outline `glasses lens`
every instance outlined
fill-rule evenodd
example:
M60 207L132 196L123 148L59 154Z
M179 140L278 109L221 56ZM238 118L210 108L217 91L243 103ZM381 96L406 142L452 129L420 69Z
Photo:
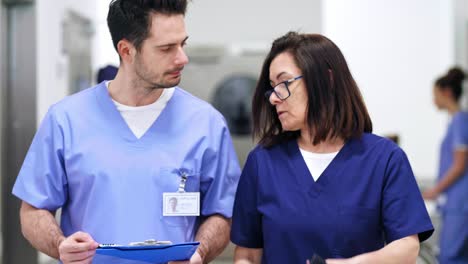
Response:
M276 93L277 96L281 99L285 99L289 96L289 92L287 87L285 83L279 83L274 89Z
M269 100L270 97L273 92L272 88L271 90L266 91L264 95L267 100Z

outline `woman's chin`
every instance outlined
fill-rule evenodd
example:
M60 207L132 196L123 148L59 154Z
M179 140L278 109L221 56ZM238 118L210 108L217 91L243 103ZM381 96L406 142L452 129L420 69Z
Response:
M283 131L295 131L300 130L296 127L292 126L288 124L282 124L282 127Z

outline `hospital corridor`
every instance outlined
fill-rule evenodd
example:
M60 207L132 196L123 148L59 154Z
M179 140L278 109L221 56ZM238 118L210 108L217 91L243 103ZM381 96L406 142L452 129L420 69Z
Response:
M80 257L92 263L144 264L162 260L155 248L159 249L165 261L191 259L194 264L211 257L213 264L235 263L234 258L248 257L250 263L280 263L277 254L301 260L308 240L313 246L302 264L319 254L327 258L345 258L386 247L392 242L422 239L416 264L468 264L468 211L465 199L468 193L468 121L468 0L293 0L285 1L153 0L0 0L0 264L62 264L56 257ZM306 130L310 139L315 132L341 147L316 152L302 141ZM378 151L346 129L359 129L383 142ZM355 236L363 235L378 234L378 242L365 244ZM314 241L314 227L330 215L319 235ZM352 180L336 179L332 176L353 175L353 185L345 185ZM359 88L355 94L337 90L341 87ZM356 104L364 101L363 111L349 112ZM458 255L464 260L449 262L449 254ZM386 173L382 180L371 176L380 170ZM340 96L350 104L341 104L331 96ZM342 171L338 162L354 165ZM320 44L303 44L312 39L321 39ZM282 172L296 171L300 178ZM322 166L317 179L315 166ZM205 243L193 245L197 237ZM329 205L319 202L328 197ZM454 69L458 74L452 83Z

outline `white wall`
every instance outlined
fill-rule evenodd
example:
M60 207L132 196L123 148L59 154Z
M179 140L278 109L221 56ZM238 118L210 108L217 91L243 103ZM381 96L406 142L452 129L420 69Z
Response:
M248 45L270 45L273 39L278 37L290 30L299 30L303 32L321 32L321 0L291 0L287 2L276 0L258 0L254 1L248 0L227 1L211 0L194 0L189 3L186 16L186 26L189 37L188 47L200 44L235 45L239 46ZM118 57L112 45L106 22L106 18L108 10L108 1L98 1L97 6L98 13L96 31L99 38L96 42L97 53L94 69L110 64L118 65Z
M374 123L375 132L379 134L396 133L400 135L402 148L407 152L417 178L435 178L438 160L438 146L446 127L447 117L435 109L432 102L432 86L434 79L444 73L454 62L454 29L452 7L452 1L428 0L395 0L391 1L379 0L326 0L324 4L324 32L340 47L346 58L357 82L362 91Z
M58 101L69 94L68 79L68 65L67 56L62 53L62 24L69 10L73 11L85 17L94 21L96 13L96 2L92 0L82 0L80 1L66 0L61 1L51 0L36 1L37 11L37 22L36 26L37 32L37 102L37 123L41 122L50 105Z
M454 0L455 32L455 56L456 64L462 67L465 71L465 73L468 73L468 0ZM464 95L461 100L462 106L466 109L468 109L468 80L466 80L464 90Z
M299 30L303 32L321 32L321 0L291 0L286 2L278 0L258 0L254 1L248 0L227 1L211 0L198 0L191 3L188 8L187 17L187 29L190 37L189 44L207 43L211 44L242 43L262 43L266 42L271 45L272 40L291 30Z
M456 60L457 64L464 67L464 69L468 69L468 0L454 0L454 4L455 30L455 36Z

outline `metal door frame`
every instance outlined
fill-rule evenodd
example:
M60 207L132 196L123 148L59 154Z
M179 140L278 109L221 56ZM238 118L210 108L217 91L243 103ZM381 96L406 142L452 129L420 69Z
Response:
M3 159L4 155L3 147L4 139L3 137L5 124L4 125L5 115L5 92L6 82L5 78L6 74L6 63L4 63L6 59L6 11L1 2L0 3L0 63L0 82L0 183L3 183L3 177L4 173L3 168L4 163ZM3 210L0 210L0 234L2 234L2 229L3 218L2 216ZM0 204L3 209L3 188L0 188ZM0 256L2 256L3 248L3 235L0 239Z
M36 264L38 260L37 252L22 236L19 219L19 209L21 201L11 194L12 187L15 181L21 165L34 135L36 128L36 46L36 14L34 1L3 1L1 4L2 18L1 24L3 28L0 35L2 58L2 73L0 81L1 89L1 114L2 133L1 153L2 208L1 212L2 224L2 264L22 264L26 263Z

